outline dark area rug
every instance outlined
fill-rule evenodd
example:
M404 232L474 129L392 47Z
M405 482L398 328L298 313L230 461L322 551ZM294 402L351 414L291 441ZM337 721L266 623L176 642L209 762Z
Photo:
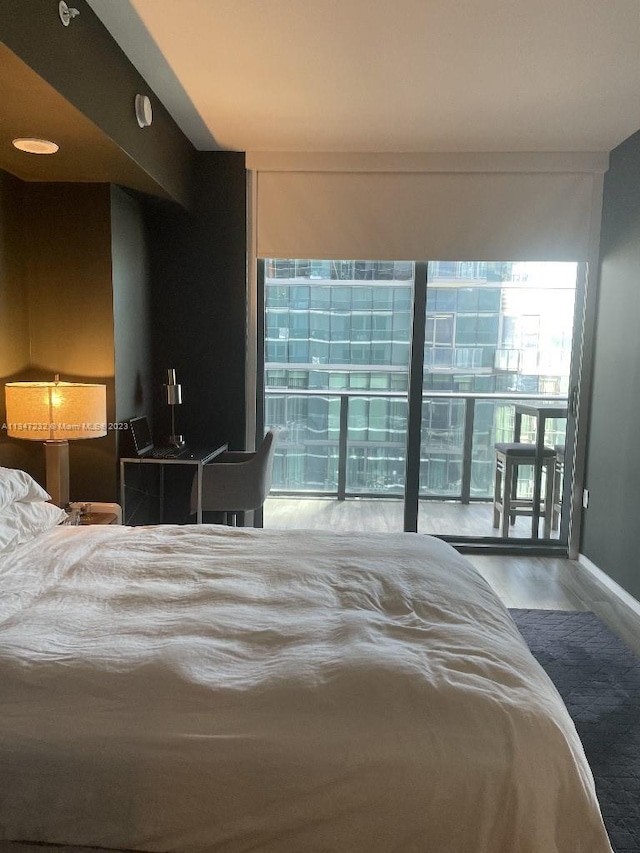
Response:
M575 724L593 773L604 819L615 853L640 852L640 659L591 612L532 610L512 609L511 613L533 654L551 678L562 697Z

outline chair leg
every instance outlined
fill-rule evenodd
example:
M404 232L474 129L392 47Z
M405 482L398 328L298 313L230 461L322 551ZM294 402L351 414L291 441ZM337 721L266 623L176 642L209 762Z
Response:
M551 538L552 520L554 502L554 462L549 462L544 466L545 474L544 505L544 516L543 535L545 539Z
M502 463L497 459L496 466L494 488L493 519L493 528L499 528L500 522L500 514L499 505L501 501L501 495L503 476Z
M502 513L502 538L508 538L509 534L509 526L511 510L511 496L514 477L517 473L517 466L514 466L507 457L505 461L504 471Z
M560 513L562 474L562 469L557 463L554 467L553 502L552 517L552 530L557 531L559 527Z
M517 463L511 464L511 471L509 479L510 484L510 499L509 504L513 499L514 503L517 499L518 485L518 467ZM511 525L515 525L516 519L515 513L510 515L510 521Z

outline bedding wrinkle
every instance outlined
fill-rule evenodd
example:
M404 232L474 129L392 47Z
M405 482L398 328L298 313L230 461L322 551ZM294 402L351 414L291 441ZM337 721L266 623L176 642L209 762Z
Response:
M611 853L596 802L592 778L571 719L546 674L534 660L504 607L468 561L443 542L416 534L327 534L314 531L269 531L201 525L128 528L99 526L51 530L0 559L0 837L157 853L392 853Z

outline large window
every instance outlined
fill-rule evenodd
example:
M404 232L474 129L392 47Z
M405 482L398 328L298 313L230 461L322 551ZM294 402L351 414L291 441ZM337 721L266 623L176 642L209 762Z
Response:
M286 438L281 442L274 472L275 489L335 492L339 481L338 459L341 406L346 417L348 457L346 462L345 483L346 493L403 494L413 279L413 264L363 261L298 261L273 259L265 264L265 423L286 427ZM323 390L343 391L340 396L325 396Z
M414 262L330 261L273 259L265 262L264 289L265 321L265 425L285 427L274 470L275 491L402 497L405 488L414 292ZM522 398L568 397L572 353L577 267L574 263L435 261L423 265L421 314L415 323L424 323L422 402L418 419L421 441L419 458L413 461L419 474L418 497L424 501L488 501L492 498L496 441L511 441L514 433L514 400ZM549 441L562 444L567 421L550 424ZM533 426L524 420L522 439L533 440Z

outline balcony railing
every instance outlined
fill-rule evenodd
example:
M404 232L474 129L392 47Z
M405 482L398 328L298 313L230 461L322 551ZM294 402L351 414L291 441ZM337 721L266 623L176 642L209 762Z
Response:
M368 390L268 388L266 392L266 427L278 426L284 430L276 452L272 489L275 494L336 496L339 501L348 497L402 497L404 491L408 405L406 392ZM428 391L423 394L420 463L420 498L465 502L492 499L495 463L494 444L498 441L512 441L514 430L514 404L524 401L567 401L560 395ZM547 424L547 444L564 443L566 421L561 420ZM524 420L521 441L534 441L533 425Z

